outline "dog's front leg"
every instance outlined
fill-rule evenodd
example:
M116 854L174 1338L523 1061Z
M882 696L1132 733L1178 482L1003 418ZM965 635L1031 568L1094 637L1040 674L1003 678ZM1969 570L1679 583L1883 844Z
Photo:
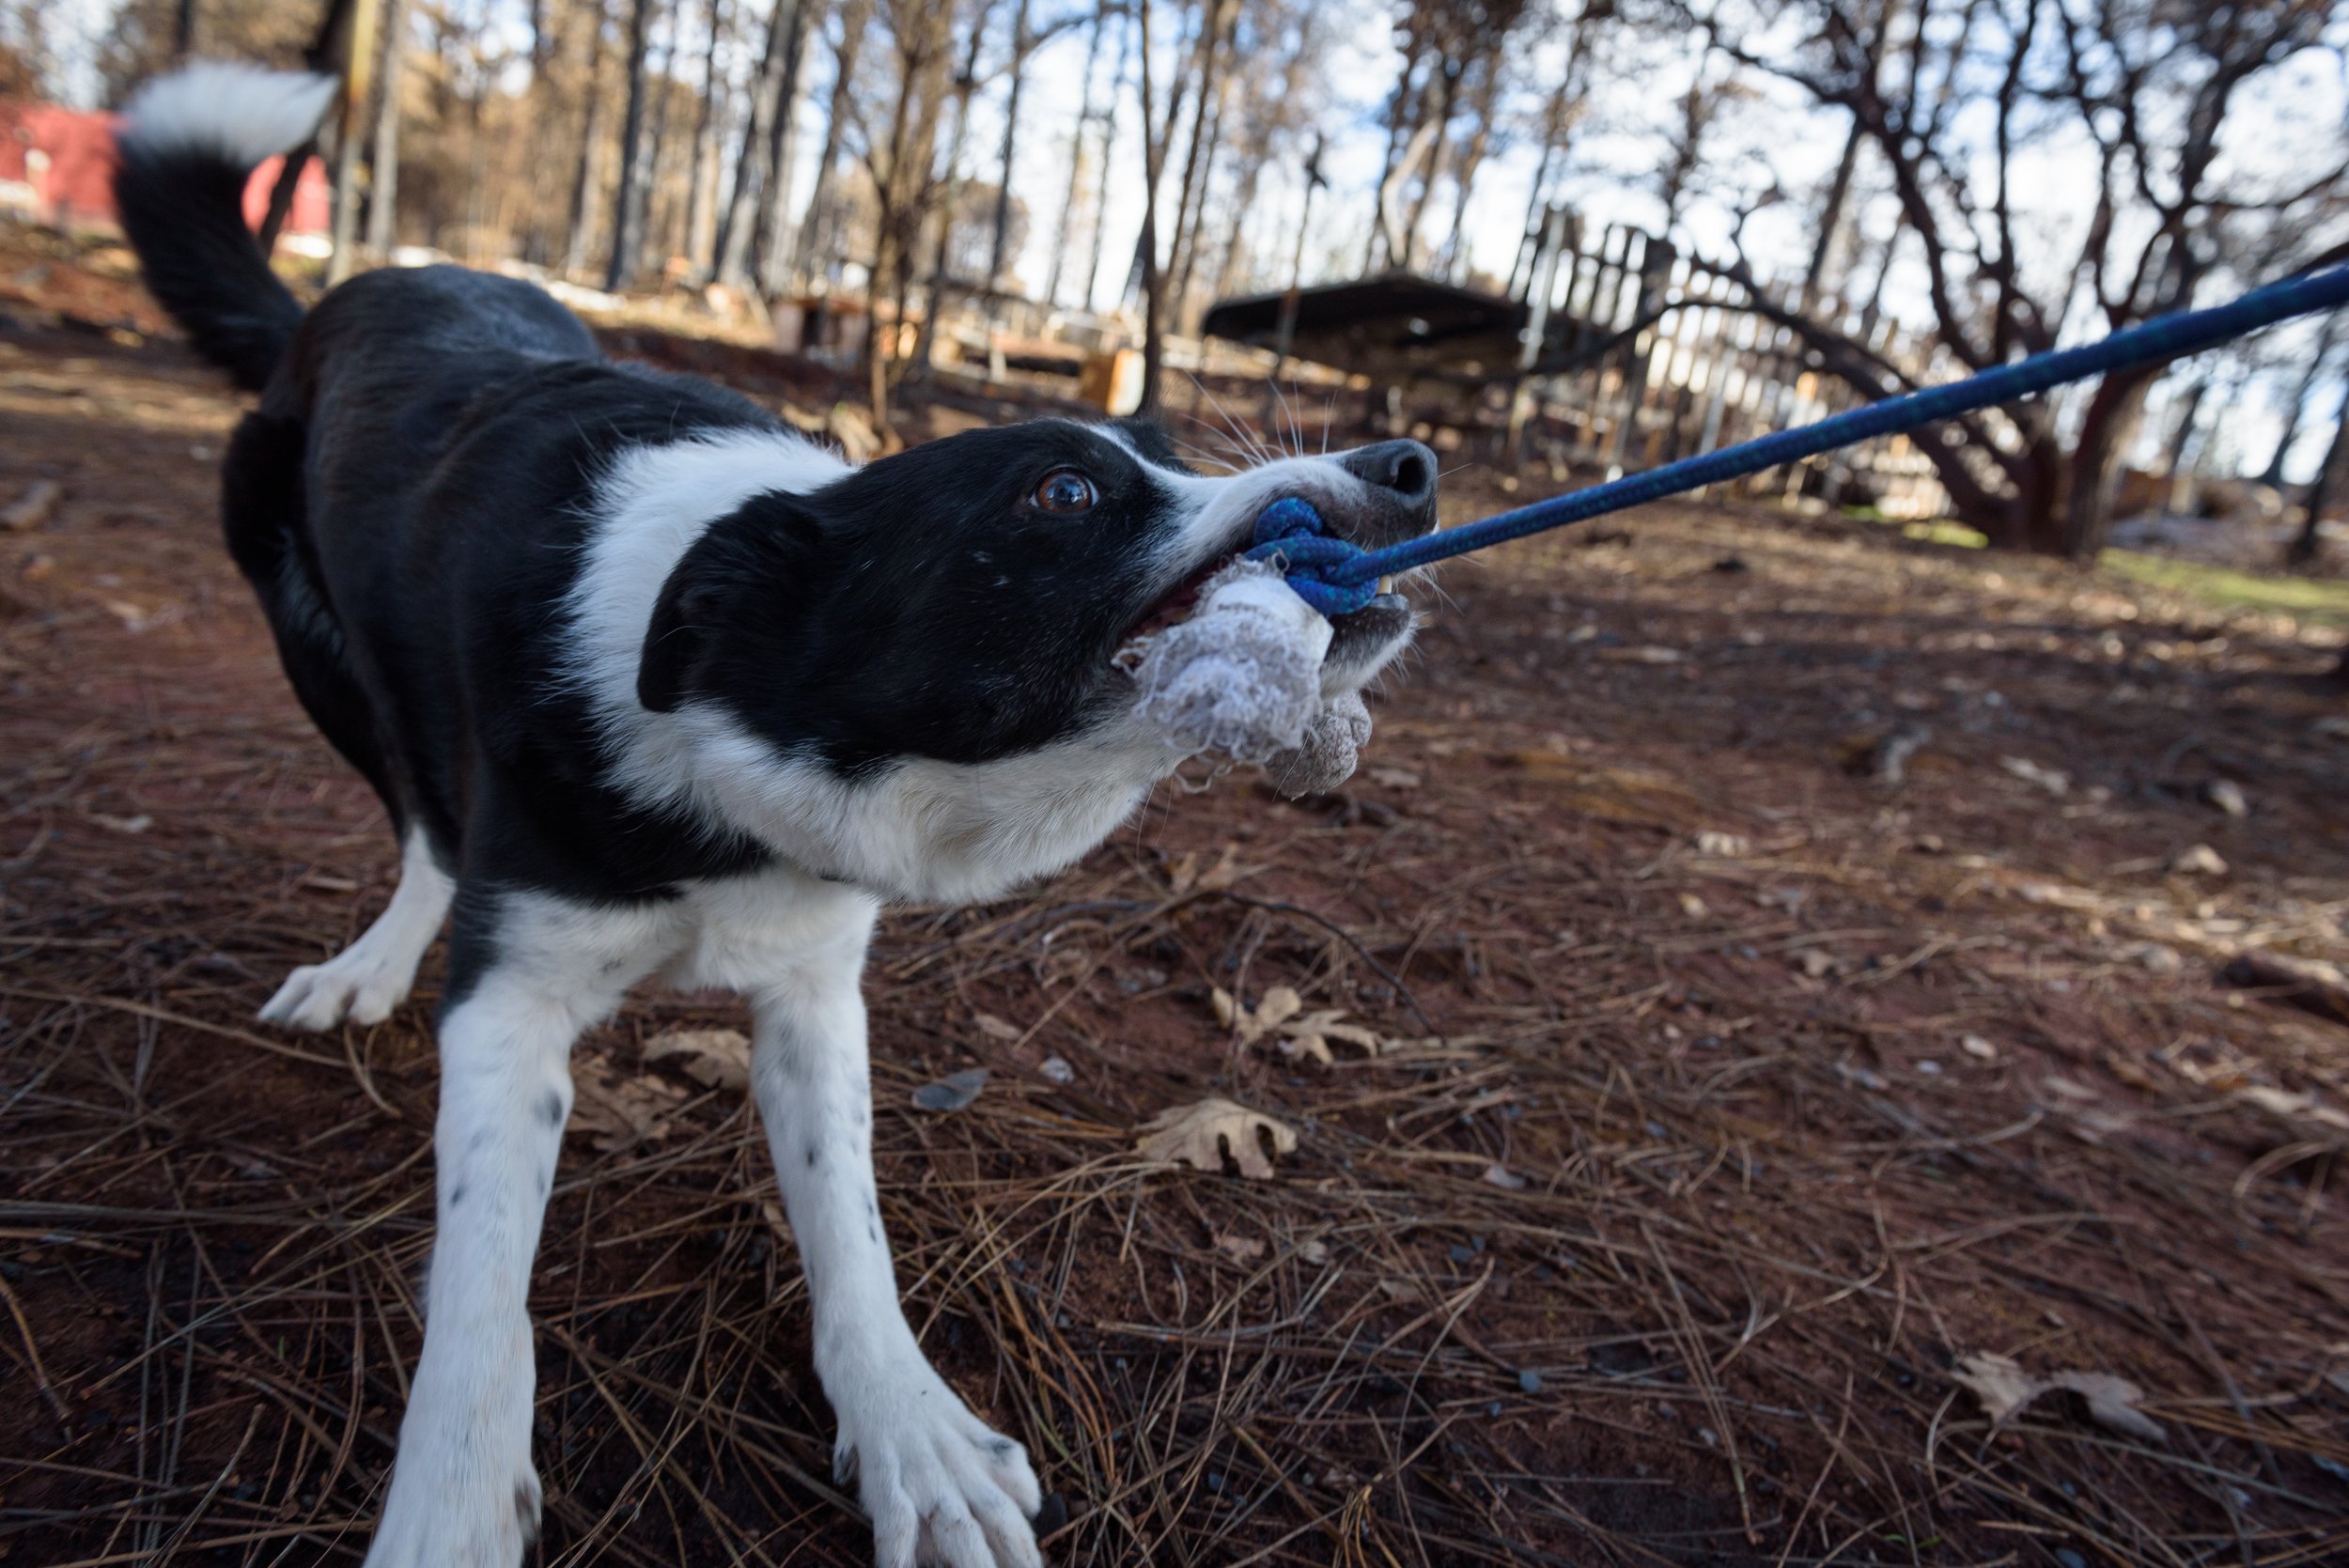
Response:
M441 1098L435 1127L437 1232L427 1281L425 1343L404 1416L389 1494L366 1568L515 1568L537 1526L542 1494L529 1452L536 1364L526 1302L531 1266L573 1095L568 1058L578 1032L607 1012L648 965L622 917L520 915L510 904L482 955L490 967L443 1017L439 1032ZM452 964L460 970L472 955L459 952Z
M853 939L796 965L790 978L754 992L754 1087L811 1293L816 1368L839 1422L834 1468L845 1485L852 1478L874 1528L879 1568L911 1568L917 1561L958 1568L1037 1568L1041 1560L1028 1519L1039 1509L1039 1489L1022 1447L982 1423L930 1366L902 1314L870 1161L872 1121L864 1008L856 985L865 939L861 928Z

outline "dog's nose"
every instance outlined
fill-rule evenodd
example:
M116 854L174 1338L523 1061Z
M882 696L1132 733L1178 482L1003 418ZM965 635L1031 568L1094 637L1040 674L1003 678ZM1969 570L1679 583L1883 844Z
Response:
M1438 523L1438 468L1436 455L1427 445L1413 440L1391 440L1349 451L1335 459L1341 468L1363 482L1370 491L1370 505L1353 531L1357 542L1375 548L1413 538L1431 531Z
M1353 450L1339 458L1340 466L1368 484L1392 492L1402 503L1414 505L1434 501L1438 462L1432 449L1414 440L1392 440Z

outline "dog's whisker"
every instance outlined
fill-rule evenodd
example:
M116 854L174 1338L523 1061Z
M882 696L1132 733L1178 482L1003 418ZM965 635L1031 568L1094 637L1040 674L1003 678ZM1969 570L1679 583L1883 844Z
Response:
M1215 436L1242 459L1230 465L1237 470L1252 466L1264 460L1260 448L1254 448L1227 417L1222 425L1214 425L1200 417L1195 409L1186 416L1202 429ZM1212 395L1200 385L1195 375L1191 377L1195 389L1212 401Z
M1240 423L1224 403L1193 374L1190 378L1194 386L1215 408L1221 416L1233 425L1236 430L1245 430ZM1276 460L1261 442L1251 437L1247 438L1260 463Z

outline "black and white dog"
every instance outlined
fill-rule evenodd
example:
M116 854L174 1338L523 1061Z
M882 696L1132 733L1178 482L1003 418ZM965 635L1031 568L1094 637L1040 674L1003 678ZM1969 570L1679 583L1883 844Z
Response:
M515 1568L541 1508L532 1457L531 1262L572 1099L568 1051L641 980L743 992L754 1016L754 1092L811 1287L816 1366L838 1421L836 1464L856 1479L883 1568L1035 1565L1038 1486L1022 1446L983 1425L930 1367L901 1313L875 1195L862 962L882 900L982 900L1066 865L1114 831L1181 758L1138 722L1118 647L1249 541L1253 518L1278 496L1306 497L1345 538L1383 545L1433 527L1436 467L1425 447L1400 442L1209 478L1187 470L1153 427L1049 420L965 433L855 468L719 387L607 362L582 323L534 286L451 267L364 273L304 312L267 267L240 214L249 170L310 133L333 88L323 79L209 64L149 84L128 108L116 194L149 286L203 352L260 398L229 444L223 489L226 542L266 609L289 680L320 730L381 795L403 846L402 877L384 913L340 955L292 973L260 1016L312 1031L385 1018L454 910L440 1038L436 1245L427 1293L428 1327L369 1565L375 1568ZM1359 690L1409 641L1412 613L1392 594L1337 622L1322 676L1331 695Z

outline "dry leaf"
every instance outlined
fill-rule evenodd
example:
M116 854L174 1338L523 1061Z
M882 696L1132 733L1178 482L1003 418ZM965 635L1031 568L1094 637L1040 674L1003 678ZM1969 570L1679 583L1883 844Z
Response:
M1743 836L1724 831L1708 830L1696 833L1694 843L1698 853L1711 857L1733 858L1741 857L1750 852L1750 842Z
M2323 1104L2313 1093L2294 1094L2272 1086L2251 1085L2238 1091L2237 1097L2270 1114L2289 1120L2310 1121L2337 1131L2349 1131L2349 1115Z
M1310 1058L1324 1066L1335 1066L1334 1058L1324 1037L1315 1033L1283 1034L1275 1044L1283 1055L1293 1060L1299 1057Z
M1219 1024L1236 1032L1241 1046L1252 1046L1269 1037L1282 1054L1291 1059L1308 1057L1325 1065L1335 1065L1329 1041L1338 1040L1358 1046L1374 1057L1393 1043L1366 1026L1347 1021L1344 1010L1327 1009L1305 1013L1301 997L1290 986L1269 988L1256 1009L1251 1010L1219 986L1210 997Z
M0 511L0 527L12 532L30 532L40 527L51 516L64 493L61 485L52 479L37 480L25 489L17 500Z
M1388 1042L1375 1031L1360 1024L1346 1022L1345 1012L1337 1010L1324 1010L1301 1015L1283 1021L1278 1027L1283 1033L1294 1036L1312 1034L1344 1041L1360 1047L1372 1055L1377 1055Z
M1961 1356L1954 1380L1973 1393L1995 1426L2001 1425L2048 1387L2024 1372L2013 1359L1993 1354Z
M1251 1047L1302 1010L1302 999L1294 988L1283 986L1270 988L1253 1011L1237 1001L1230 993L1218 986L1212 994L1212 1002L1219 1024L1237 1031L1241 1045Z
M981 1012L974 1015L973 1023L980 1032L999 1041L1017 1042L1022 1038L1023 1032L1019 1027L993 1014Z
M1267 1244L1259 1239L1240 1235L1218 1234L1214 1237L1215 1249L1236 1262L1245 1264L1261 1259L1267 1251Z
M648 1063L675 1057L683 1059L681 1065L688 1076L708 1088L742 1090L749 1084L750 1041L739 1032L727 1029L667 1031L644 1044L643 1059Z
M1252 1179L1269 1179L1275 1172L1262 1143L1268 1137L1275 1155L1292 1152L1298 1145L1297 1134L1283 1123L1224 1099L1213 1097L1165 1111L1145 1125L1136 1148L1145 1158L1165 1163L1188 1163L1205 1172L1221 1172L1226 1146L1241 1175Z
M1325 1243L1315 1238L1299 1244L1295 1250L1297 1257L1310 1265L1319 1266L1328 1261L1329 1250Z
M1701 918L1708 912L1708 907L1702 897L1692 893L1684 893L1677 894L1677 900L1684 914L1691 918Z
M1960 1039L1960 1048L1966 1054L1978 1060L1989 1061L1997 1059L1998 1050L1992 1043L1981 1035L1968 1033Z
M2228 862L2208 844L2198 844L2177 855L2170 862L2170 869L2173 874L2224 877L2229 874Z
M2172 948L2159 942L2142 941L2125 944L2115 950L2114 956L2118 959L2132 962L2155 974L2175 975L2183 972L2186 967L2185 959Z
M1674 781L1655 775L1593 766L1551 751L1527 750L1505 753L1500 760L1517 766L1527 778L1553 786L1552 799L1576 814L1600 820L1694 832L1703 814L1696 798Z
M912 1091L911 1102L916 1108L938 1112L953 1112L962 1110L975 1101L990 1076L988 1068L981 1067L960 1071Z
M2067 795L2071 783L2069 775L2061 771L2045 767L2030 759L2017 756L2008 756L2000 759L1999 767L2012 776L2038 785L2053 796Z
M1169 891L1177 897L1195 892L1223 891L1263 869L1262 865L1242 867L1237 864L1238 846L1236 841L1226 843L1218 861L1203 872L1200 868L1198 851L1188 851L1170 871Z
M2077 1393L2086 1402L2091 1418L2109 1429L2155 1442L2167 1441L2164 1429L2138 1408L2143 1397L2142 1390L2127 1380L2107 1374L2066 1372L2044 1378L2028 1374L2010 1358L1982 1352L1960 1357L1955 1380L1974 1394L1995 1427L2001 1426L2042 1395L2059 1389Z
M574 1067L575 1100L566 1131L589 1134L599 1152L616 1153L666 1136L669 1115L686 1096L684 1092L654 1078L622 1076L615 1072L608 1059L596 1052L581 1056Z
M1411 768L1397 767L1375 767L1366 771L1371 782L1381 786L1400 790L1418 789L1423 782L1421 773Z
M1482 1181L1506 1190L1523 1190L1530 1185L1529 1178L1509 1170L1499 1162L1487 1166L1482 1176Z

